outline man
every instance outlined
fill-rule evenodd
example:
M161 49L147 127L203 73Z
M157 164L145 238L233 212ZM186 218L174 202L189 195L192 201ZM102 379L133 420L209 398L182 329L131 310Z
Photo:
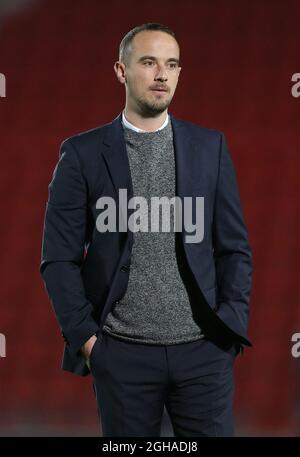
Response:
M176 89L181 68L179 64L179 46L173 31L161 24L151 23L134 28L122 39L118 60L114 67L117 78L127 91L125 109L110 123L69 138L62 143L59 160L50 183L44 227L41 272L65 341L63 369L83 376L92 373L103 436L159 436L164 405L172 422L175 436L232 436L234 432L232 406L234 385L233 378L234 360L244 345L251 346L247 333L252 267L252 258L240 202L234 167L222 133L177 119L167 111ZM169 201L190 199L191 205L179 205L169 214L170 230L149 230L137 226L151 214L147 204L154 197L163 197ZM193 227L202 228L201 235L193 239L186 221L191 215ZM151 224L157 221L159 212L150 215ZM200 222L198 209L203 210Z

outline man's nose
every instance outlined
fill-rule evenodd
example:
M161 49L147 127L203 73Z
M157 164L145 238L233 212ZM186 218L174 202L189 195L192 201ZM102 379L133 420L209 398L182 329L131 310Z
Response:
M165 68L166 67L160 66L155 78L155 80L166 81L168 80L168 76Z

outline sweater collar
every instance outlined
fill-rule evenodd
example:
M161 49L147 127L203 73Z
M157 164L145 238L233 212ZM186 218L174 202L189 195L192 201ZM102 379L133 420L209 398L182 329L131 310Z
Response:
M130 129L140 133L146 133L147 131L141 129L135 126L126 119L124 112L124 109L122 112L122 122L124 126ZM166 119L162 125L162 126L155 130L155 132L163 129L168 124L169 118L169 116L168 113Z

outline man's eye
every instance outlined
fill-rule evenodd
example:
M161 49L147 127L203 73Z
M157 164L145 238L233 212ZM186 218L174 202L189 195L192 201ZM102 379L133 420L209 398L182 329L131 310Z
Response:
M170 63L170 67L174 69L178 66L177 65L176 63Z
M144 64L148 65L152 65L154 63L151 61L145 61Z

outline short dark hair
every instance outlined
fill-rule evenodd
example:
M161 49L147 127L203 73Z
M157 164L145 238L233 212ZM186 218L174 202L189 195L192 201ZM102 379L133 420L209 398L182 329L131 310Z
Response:
M159 31L164 32L172 36L177 41L174 31L168 27L162 24L158 23L146 23L139 26L137 26L128 32L123 38L120 44L119 49L119 60L124 63L128 64L131 45L134 37L139 33L143 31Z

